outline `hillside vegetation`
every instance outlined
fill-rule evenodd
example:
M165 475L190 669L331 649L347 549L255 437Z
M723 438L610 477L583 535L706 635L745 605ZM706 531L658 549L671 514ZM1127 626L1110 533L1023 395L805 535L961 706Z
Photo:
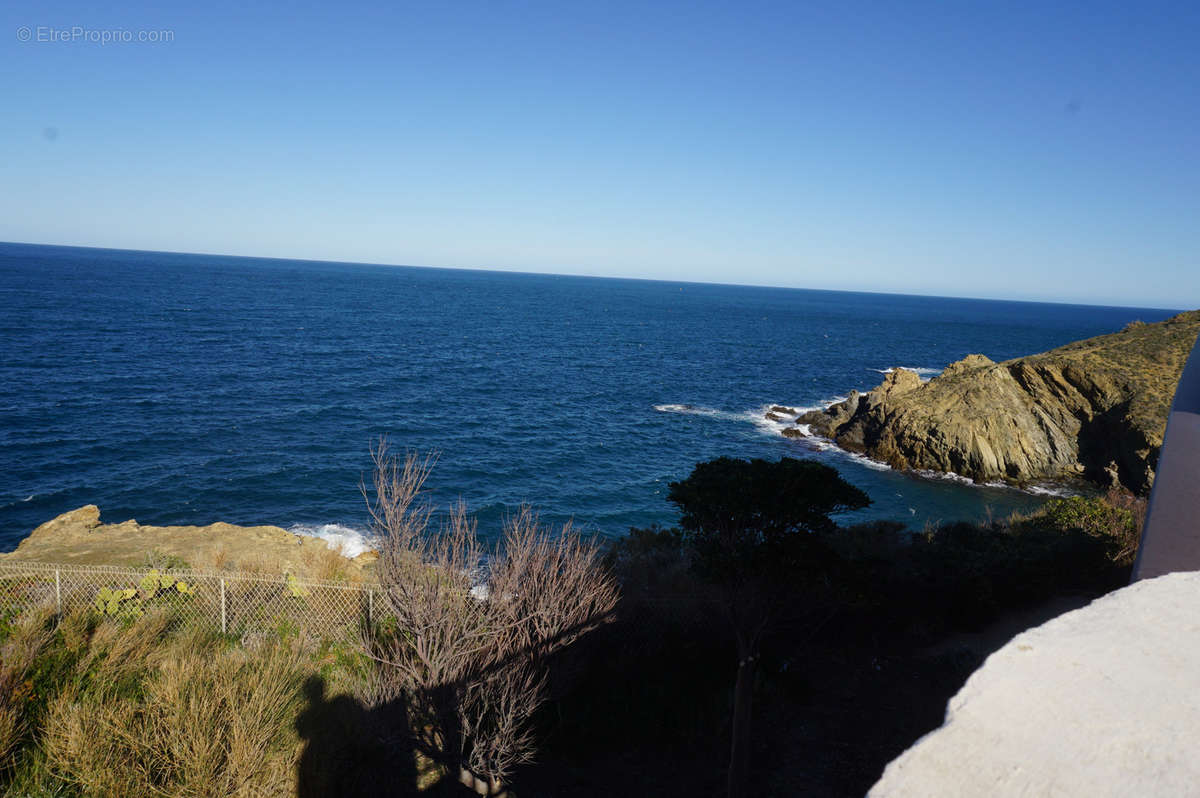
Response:
M238 639L157 611L129 621L82 611L55 622L49 613L33 607L19 616L0 615L0 794L34 797L159 796L473 795L451 771L414 747L407 711L376 699L385 666L356 646L317 640L293 628ZM984 525L949 524L910 534L894 523L824 530L806 545L808 563L788 585L759 667L751 794L863 795L891 758L941 722L946 701L994 647L1025 627L1127 581L1145 503L1114 492L1107 497L1055 499L1037 514ZM622 587L616 620L583 640L578 656L552 663L549 700L540 706L531 727L545 744L536 762L520 766L511 779L519 795L720 795L729 751L731 644L718 599L694 569L694 554L678 531L635 530L611 548L607 565Z

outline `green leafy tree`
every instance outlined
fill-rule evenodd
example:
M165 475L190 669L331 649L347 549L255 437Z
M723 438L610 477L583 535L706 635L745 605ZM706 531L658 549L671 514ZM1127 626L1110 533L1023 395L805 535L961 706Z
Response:
M814 461L784 458L777 462L724 457L697 464L687 479L670 484L668 499L681 510L680 522L699 574L714 586L737 640L738 664L735 686L728 792L731 798L744 796L747 789L754 680L761 643L785 586L801 577L811 565L815 534L837 528L829 515L866 506L871 502L864 492L843 480L835 469Z

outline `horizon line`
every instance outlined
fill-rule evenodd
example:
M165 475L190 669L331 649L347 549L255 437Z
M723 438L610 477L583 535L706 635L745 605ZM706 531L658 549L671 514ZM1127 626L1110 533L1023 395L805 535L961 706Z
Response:
M248 260L290 261L302 263L389 268L403 268L473 272L609 280L628 280L669 284L788 290L918 298L949 299L985 302L1004 302L1159 311L1180 313L1199 308L1181 308L1107 304L1062 300L1043 300L977 296L947 295L853 289L819 288L759 283L743 283L587 274L469 266L434 266L428 265L254 255L213 252L197 252L70 244L55 244L40 242L0 241L0 246L8 245L96 250L100 251L229 258Z

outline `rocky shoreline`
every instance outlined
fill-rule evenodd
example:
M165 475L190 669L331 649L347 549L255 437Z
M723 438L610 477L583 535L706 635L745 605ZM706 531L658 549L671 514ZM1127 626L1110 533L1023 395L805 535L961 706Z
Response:
M1200 330L1200 311L1190 311L1152 325L1136 322L1117 333L1084 340L1043 353L997 363L981 354L968 355L925 383L915 371L899 368L887 373L881 385L863 394L852 390L846 399L821 410L798 413L789 407L771 406L765 417L792 425L783 434L794 437L818 436L900 470L950 472L977 481L1022 485L1032 482L1071 482L1081 478L1104 487L1121 486L1139 495L1149 492L1171 403L1182 369Z
M139 566L166 559L200 570L241 570L273 575L290 574L303 578L325 578L335 573L342 580L357 581L367 574L376 558L375 552L365 552L353 558L344 557L319 538L299 535L276 526L241 526L220 522L202 526L143 526L133 519L115 524L103 524L97 505L86 505L41 524L10 553L0 555L0 562L31 561L91 565L97 564Z

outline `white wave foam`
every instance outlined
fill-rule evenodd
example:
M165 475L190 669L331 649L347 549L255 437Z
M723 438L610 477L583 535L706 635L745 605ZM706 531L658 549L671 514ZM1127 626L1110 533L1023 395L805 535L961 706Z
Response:
M661 412L703 416L717 419L751 424L764 434L783 437L786 430L795 428L794 418L807 412L823 410L847 398L843 396L836 396L825 400L819 404L810 406L772 402L742 412L728 411L697 405L677 403L661 404L653 406L656 411ZM787 409L786 413L771 411L775 407ZM804 434L808 435L806 426Z
M810 411L820 411L846 400L846 396L836 396L815 406L803 406L773 402L740 413L687 404L662 404L653 406L656 411L706 416L734 421L749 422L766 434L784 437L784 430L798 430L804 444L818 451L835 453L864 467L879 471L893 470L891 466L860 453L847 451L828 439L812 434L809 425L797 425L792 421L780 421L767 417L772 407L784 407L798 416ZM1019 487L1000 482L979 482L957 473L928 470L914 470L910 473L924 478L955 482L967 486L1001 488L1019 490L1035 495L1058 496L1075 495L1068 489L1057 485L1038 484ZM940 369L914 369L920 373L940 373Z
M925 478L949 481L973 487L981 487L1014 490L1034 495L1054 497L1069 497L1077 494L1066 486L1042 483L1021 485L1016 485L999 481L980 482L965 476L952 472L942 472L930 470L914 470L913 473Z
M769 404L739 414L741 419L748 421L765 433L782 436L784 430L791 426L791 418L805 411L788 406L787 420L780 420L774 417L781 414L771 412L771 407L785 407L781 405Z
M911 371L921 375L934 375L939 374L944 370L940 368L926 367L902 366L896 366L883 369L870 369L880 373L891 373L899 369Z
M717 416L721 415L722 411L710 408L688 404L661 404L653 406L656 411L692 415Z
M924 478L953 482L969 486L1008 489L1014 489L1015 486L1000 481L980 482L955 472L945 472L928 469L915 469L911 472Z
M830 452L847 459L854 461L860 465L873 470L884 471L893 470L888 464L873 459L859 453L847 451L828 439L813 434L809 425L782 425L800 432L805 445L822 452Z
M835 405L847 400L849 396L843 395L836 395L821 401L818 405L802 408L798 408L803 412L814 411L812 410L821 411L826 410Z
M795 418L812 411L821 411L845 399L845 397L836 397L812 406L780 405L776 403L767 404L738 415L742 418L749 421L765 433L785 437L784 433L788 430L797 430L807 438L811 436L809 425L795 425ZM787 407L788 411L787 417L782 420L776 417L782 414L772 412L771 407Z
M825 442L830 445L825 450L835 451L842 456L857 463L862 466L877 471L889 471L893 470L891 466L883 462L871 458L860 453L846 451L831 442ZM814 440L819 440L824 441L824 439L814 438Z
M913 469L912 473L924 478L931 479L954 482L967 485L976 486L981 486L976 481L968 477L952 472L944 472L928 469Z
M32 501L36 496L36 494L32 494L20 500L22 503Z
M1078 495L1076 492L1065 487L1039 484L1040 485L1029 485L1024 488L1026 491L1035 495L1043 495L1053 497L1068 497Z
M939 368L904 366L898 366L881 369L869 369L882 374L891 373L899 369L915 372L920 378L922 382L927 382L934 377L942 373L943 369Z
M293 533L324 540L329 548L348 558L353 558L364 552L375 549L370 535L366 531L337 524L322 524L316 525L296 524L288 529Z

